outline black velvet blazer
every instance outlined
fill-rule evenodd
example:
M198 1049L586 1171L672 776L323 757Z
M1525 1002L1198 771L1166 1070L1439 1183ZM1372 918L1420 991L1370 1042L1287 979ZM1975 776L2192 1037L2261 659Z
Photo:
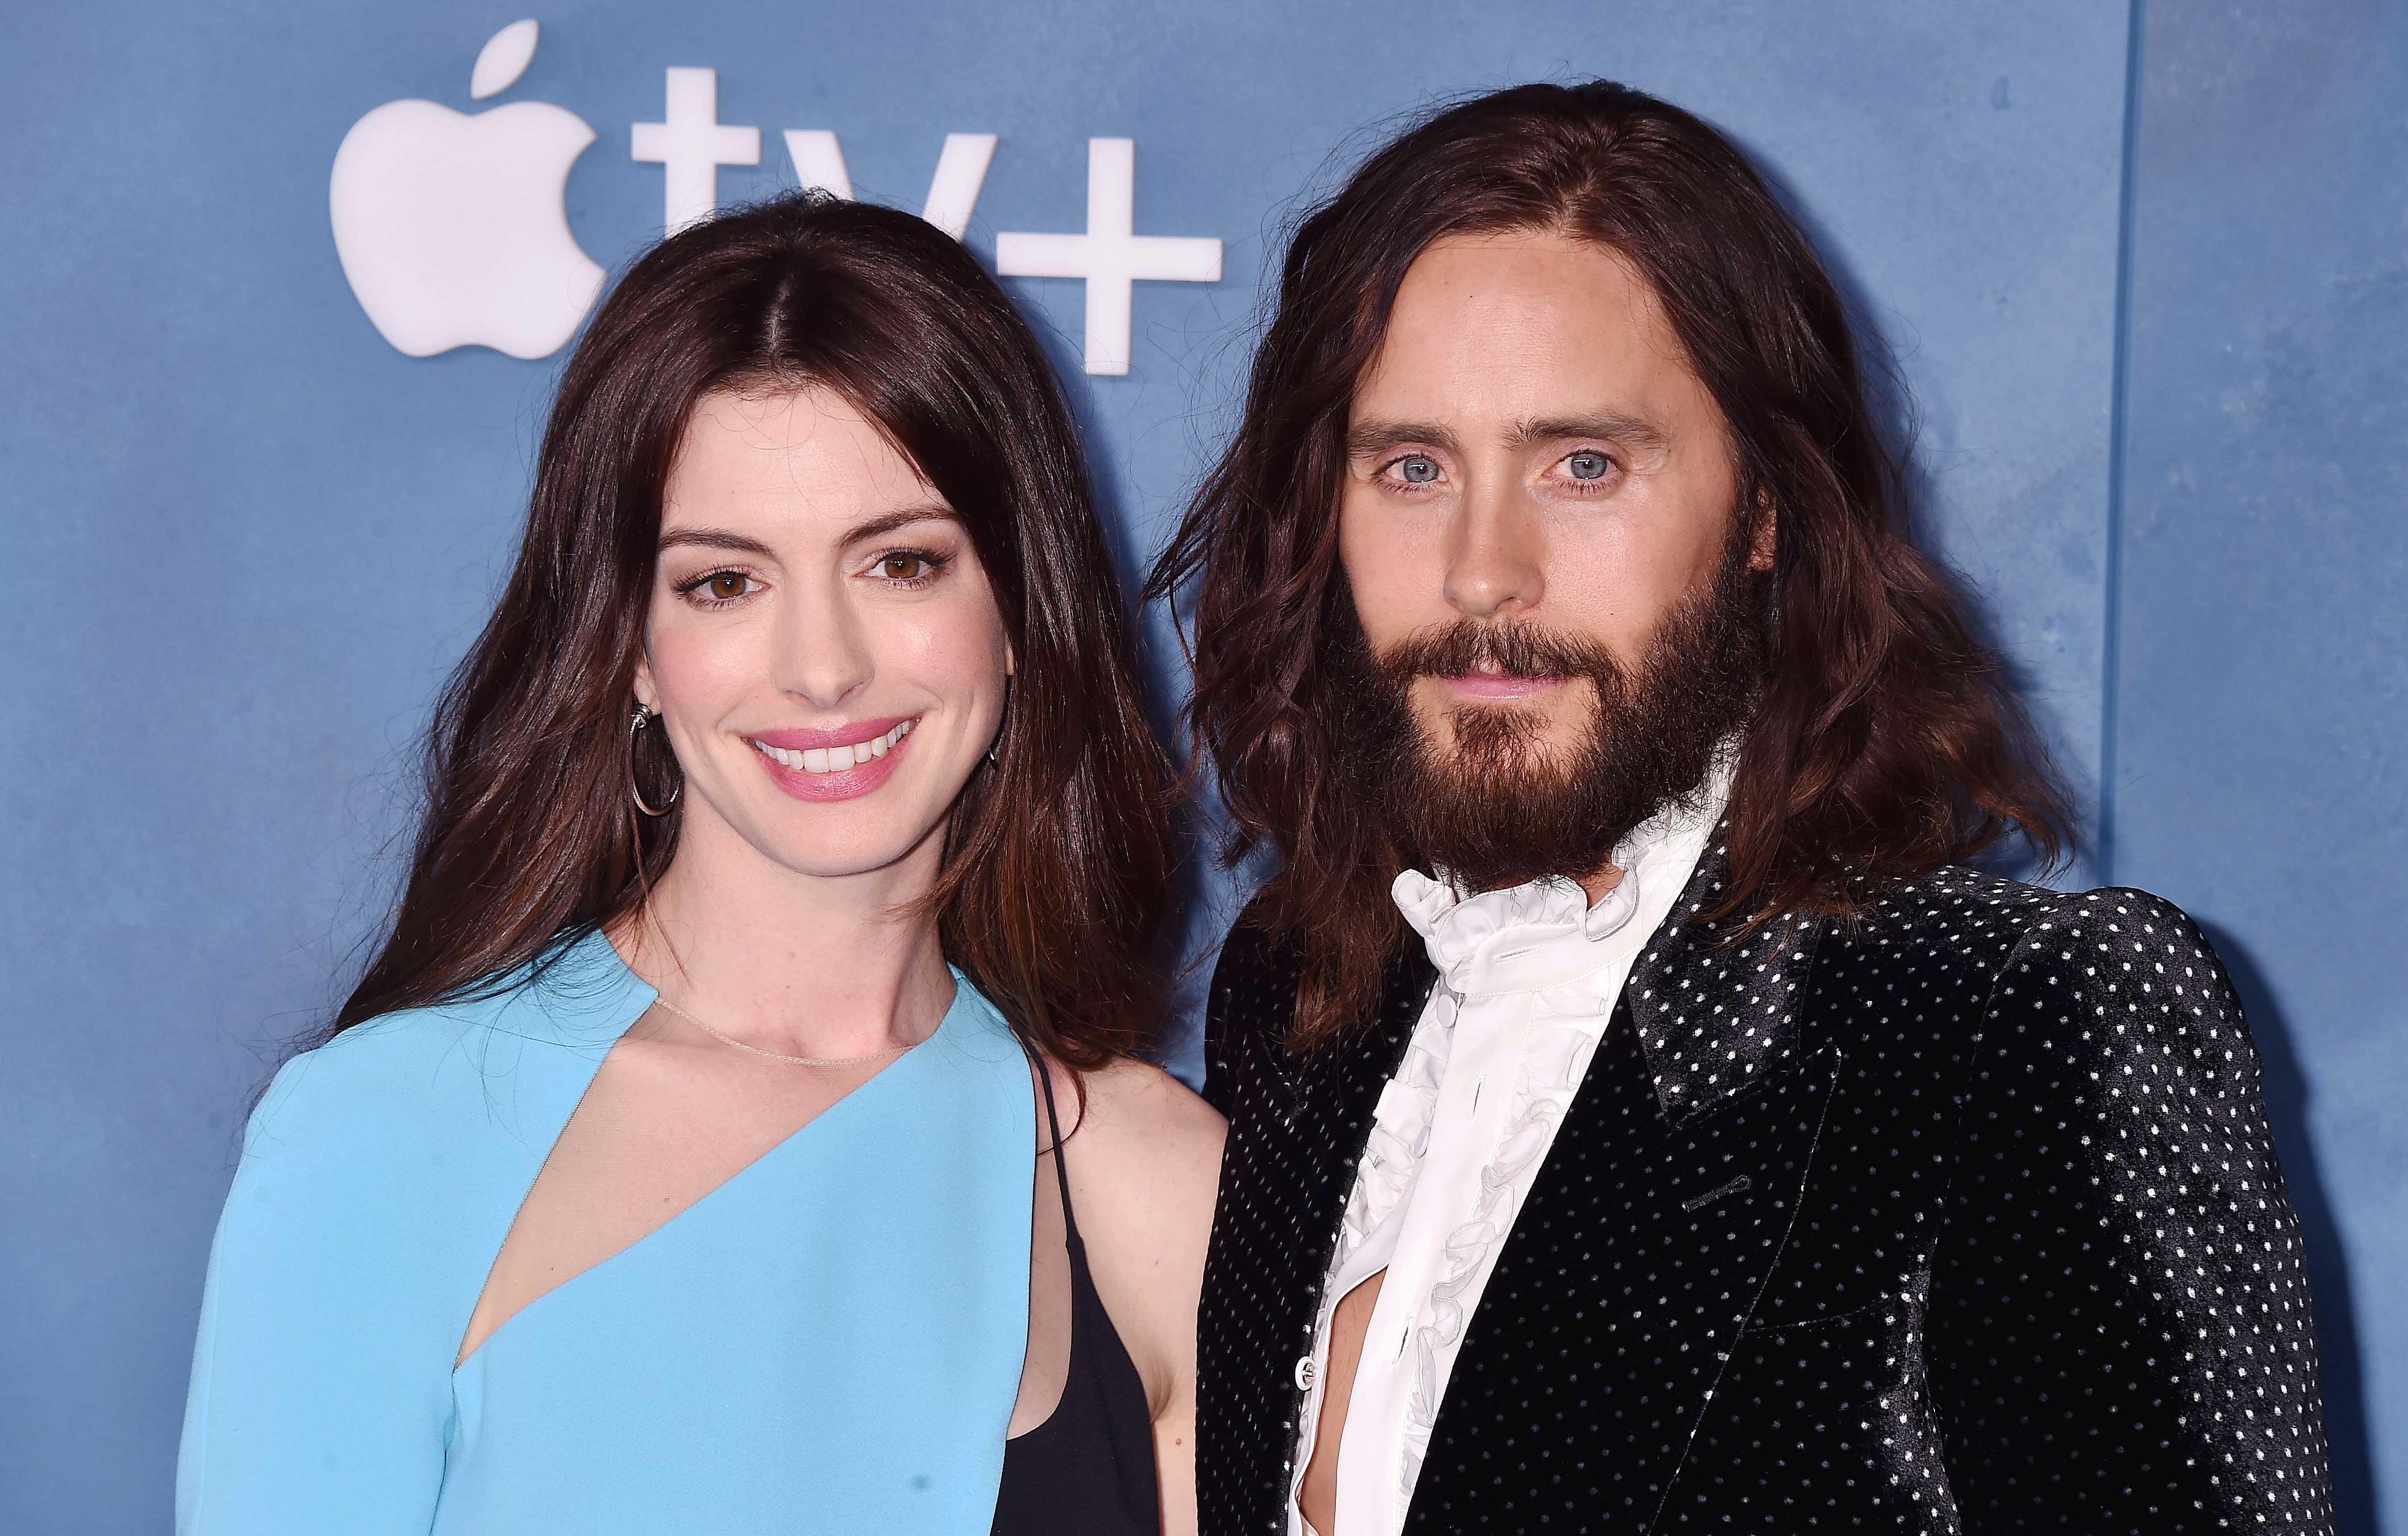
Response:
M1716 847L1643 952L1468 1328L1409 1513L1408 1531L2329 1532L2331 1519L2312 1321L2296 1224L2267 1133L2255 1055L2234 995L2204 936L2171 904L2130 889L2067 896L1951 868L1894 892L1852 930L1800 920L1736 943L1702 922L1727 867ZM1296 964L1242 918L1225 946L1209 999L1206 1095L1231 1121L1200 1314L1198 1482L1205 1536L1283 1536L1303 1394L1297 1379L1376 1098L1399 1060L1435 976L1416 943L1394 963L1379 1013L1345 1041L1301 1056L1286 1049Z

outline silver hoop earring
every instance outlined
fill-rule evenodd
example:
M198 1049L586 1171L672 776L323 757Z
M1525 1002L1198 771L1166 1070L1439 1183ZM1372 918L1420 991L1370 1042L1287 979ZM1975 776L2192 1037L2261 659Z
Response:
M677 803L682 789L681 780L661 808L655 809L647 804L642 796L638 782L635 758L637 739L655 715L650 707L639 701L634 707L630 723L629 768L628 776L630 797L636 809L644 816L655 818L665 815Z
M1010 678L1007 676L1004 704L996 731L985 754L985 761L989 767L997 766L1001 740L1008 727L1010 715Z

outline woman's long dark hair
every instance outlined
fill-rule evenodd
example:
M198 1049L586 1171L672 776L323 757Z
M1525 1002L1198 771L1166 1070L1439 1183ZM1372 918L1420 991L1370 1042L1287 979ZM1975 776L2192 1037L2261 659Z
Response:
M652 596L664 483L695 404L710 391L832 390L877 424L959 516L996 594L1016 661L1010 710L995 765L977 768L954 808L931 905L947 955L1015 1024L1065 1063L1087 1068L1147 1047L1159 1016L1152 945L1168 897L1172 771L1140 706L1126 624L1068 409L1040 347L998 285L953 239L907 213L802 192L723 215L672 236L638 261L605 301L566 366L543 439L524 539L498 607L441 696L426 755L425 811L390 934L322 1039L379 1014L473 995L635 909L675 852L681 813L638 817L630 802L632 688ZM666 799L675 771L652 744L640 763L650 803Z
M1195 690L1184 717L1235 825L1230 858L1267 842L1281 858L1254 919L1301 950L1303 979L1293 1038L1307 1044L1363 1013L1401 931L1386 888L1401 863L1391 807L1369 804L1331 742L1326 691L1333 634L1351 622L1336 538L1349 410L1409 266L1432 241L1450 235L1559 230L1619 253L1647 279L1734 439L1742 509L1771 508L1778 546L1764 614L1770 663L1728 801L1730 873L1723 916L1858 912L1880 884L1928 871L2018 831L2050 862L2063 846L2067 803L2002 677L1945 574L1907 540L1901 475L1875 429L1844 305L1806 240L1735 146L1697 117L1620 84L1510 89L1446 109L1386 146L1297 228L1235 440L1206 480L1147 585L1149 597L1192 593Z

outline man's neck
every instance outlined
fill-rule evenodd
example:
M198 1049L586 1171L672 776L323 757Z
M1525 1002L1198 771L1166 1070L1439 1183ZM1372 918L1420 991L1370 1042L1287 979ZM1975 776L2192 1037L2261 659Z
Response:
M1624 877L1624 871L1610 860L1599 870L1578 881L1584 891L1588 904L1594 907L1616 887Z

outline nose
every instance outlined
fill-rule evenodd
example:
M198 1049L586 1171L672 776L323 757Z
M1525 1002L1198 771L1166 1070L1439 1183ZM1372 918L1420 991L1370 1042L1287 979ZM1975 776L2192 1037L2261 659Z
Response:
M860 617L848 601L840 576L828 586L813 589L797 588L799 595L783 617L776 662L780 690L824 710L835 711L868 682L874 669L868 639Z
M1486 495L1477 493L1465 496L1449 526L1444 591L1449 603L1467 616L1484 619L1522 613L1538 605L1543 594L1543 538L1533 509L1509 488L1500 487Z

